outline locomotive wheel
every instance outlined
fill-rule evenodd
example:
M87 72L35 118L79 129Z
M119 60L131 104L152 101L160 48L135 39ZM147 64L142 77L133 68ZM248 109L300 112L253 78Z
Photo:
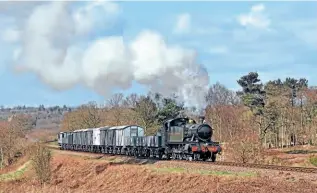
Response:
M212 154L211 159L212 162L215 162L216 160L216 154Z
M176 158L176 153L173 152L172 154L172 158L174 161L177 157Z

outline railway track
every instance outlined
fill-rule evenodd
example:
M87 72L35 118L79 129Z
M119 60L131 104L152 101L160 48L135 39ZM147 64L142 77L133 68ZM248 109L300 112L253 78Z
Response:
M226 162L222 161L211 162L209 161L196 161L176 160L160 160L162 161L179 162L186 163L193 162L191 163L196 163L212 165L228 166L241 167L247 168L262 169L274 170L285 171L293 172L310 173L316 173L317 175L317 168L301 167L284 166L272 165L257 164L249 163ZM112 155L114 156L127 158L131 158L131 156L121 155ZM154 159L144 158L140 157L139 160L156 160ZM59 150L59 148L57 147L47 146L52 149ZM106 155L100 153L82 152L84 153ZM77 151L73 151L71 152L75 152ZM111 156L110 153L109 156Z
M284 166L272 165L257 164L247 163L228 162L220 161L216 162L196 161L191 161L195 163L214 165L226 166L243 167L247 168L264 169L274 170L285 171L295 172L308 173L316 173L317 175L317 168L301 167ZM189 161L179 160L170 160L173 162L185 162L187 163Z

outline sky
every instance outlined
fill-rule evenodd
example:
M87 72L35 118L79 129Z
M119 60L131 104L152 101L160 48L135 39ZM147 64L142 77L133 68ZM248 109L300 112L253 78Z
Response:
M196 104L201 98L201 90L218 81L234 91L239 89L237 81L241 76L253 71L258 72L261 80L265 82L272 79L291 77L298 78L303 77L309 80L309 85L317 85L317 53L317 2L211 2L116 2L100 1L78 2L8 2L2 1L0 5L0 83L2 90L0 97L0 103L6 106L23 105L77 105L92 101L102 102L115 92L132 93L145 93L150 89L167 93L177 90L183 95L184 99Z

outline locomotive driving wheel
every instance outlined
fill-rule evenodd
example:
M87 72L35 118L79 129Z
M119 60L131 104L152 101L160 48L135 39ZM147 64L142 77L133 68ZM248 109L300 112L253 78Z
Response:
M172 148L172 152L171 156L173 160L176 160L177 158L177 154L175 153L176 149L174 148Z
M216 154L214 154L212 153L211 157L211 161L214 162L216 161Z
M171 156L173 160L176 160L177 158L177 156L175 152L172 152L172 156Z

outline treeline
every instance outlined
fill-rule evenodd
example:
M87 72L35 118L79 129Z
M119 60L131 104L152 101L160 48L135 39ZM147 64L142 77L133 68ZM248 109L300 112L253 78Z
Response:
M223 85L219 83L212 85L206 95L206 107L205 111L206 121L212 125L214 129L214 139L222 142L247 141L260 144L264 147L283 147L291 145L304 144L316 145L317 141L316 131L317 133L317 91L316 87L309 87L308 82L305 78L296 79L291 78L272 80L266 83L262 83L257 72L250 72L236 81L241 86L241 90L237 92L232 91L228 89ZM98 106L95 102L83 105L75 110L66 114L62 124L62 130L65 131L109 125L138 124L146 128L146 133L151 134L155 132L161 125L162 121L167 119L185 115L195 118L196 114L192 114L192 109L186 109L183 104L177 102L177 98L165 98L158 94L150 93L146 95L142 95L132 94L126 97L122 94L118 93L108 100L106 104L102 106Z
M157 93L154 94L150 93L146 95L142 95L132 94L126 97L121 93L117 93L110 98L105 105L99 106L94 101L81 106L72 112L65 114L62 124L62 131L71 131L83 128L91 128L108 125L115 126L130 124L137 124L143 126L146 130L146 134L153 134L160 127L164 120L177 117L178 116L183 116L187 113L183 103L177 102L177 97L166 98Z

